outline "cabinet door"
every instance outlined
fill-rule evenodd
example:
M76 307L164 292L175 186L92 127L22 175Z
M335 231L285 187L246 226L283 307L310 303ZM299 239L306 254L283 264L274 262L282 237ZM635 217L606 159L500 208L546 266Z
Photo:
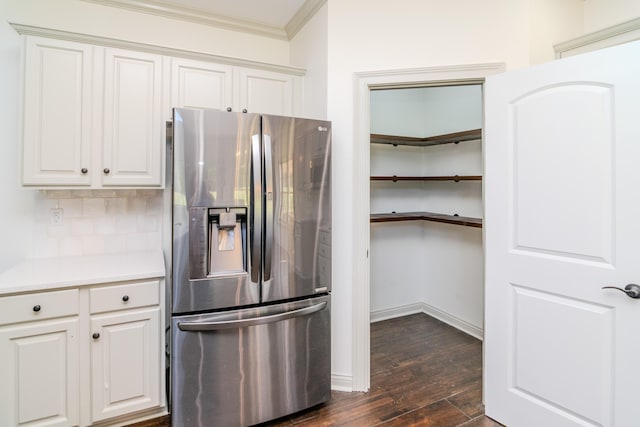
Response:
M162 87L161 82L162 72L161 57L157 55L107 48L105 52L104 120L103 137L102 186L162 186L162 159L164 143L162 139Z
M86 186L90 185L90 176L89 171L91 158L90 145L91 127L91 84L92 46L77 43L33 37L27 37L25 50L23 180L23 185L63 185Z
M163 354L160 343L159 307L141 311L119 312L107 315L93 317L91 321L91 379L92 421L94 422L144 409L158 406L160 402L160 358Z
M245 109L251 113L268 114L290 116L294 114L294 86L296 82L295 76L274 72L242 68L238 68L237 72L239 88L237 91L239 98L235 103L241 111Z
M172 58L172 107L207 108L225 110L232 107L232 67L223 65L184 59Z
M63 320L35 322L4 327L0 328L0 426L73 426L78 424L78 340L78 321L76 317Z

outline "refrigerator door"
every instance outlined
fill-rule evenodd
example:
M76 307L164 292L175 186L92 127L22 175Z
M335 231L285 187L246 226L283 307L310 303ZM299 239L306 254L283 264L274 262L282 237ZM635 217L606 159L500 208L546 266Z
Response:
M264 199L265 217L262 302L275 301L331 291L331 153L331 122L266 115L262 118L264 153Z
M288 303L210 314L173 317L172 323L173 351L171 356L173 401L171 426L175 427L248 426L274 419L327 401L330 397L330 296L323 296Z
M201 110L180 108L174 110L173 131L174 152L173 173L173 238L172 313L183 313L260 303L260 271L262 236L262 153L259 115L222 112L217 110Z

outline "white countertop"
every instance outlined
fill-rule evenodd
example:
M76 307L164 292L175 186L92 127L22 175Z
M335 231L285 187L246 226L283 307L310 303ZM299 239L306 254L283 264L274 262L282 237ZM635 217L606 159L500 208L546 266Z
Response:
M7 294L60 288L81 286L131 280L165 277L164 257L160 250L150 252L136 252L115 254L29 259L22 262L0 274L0 295Z

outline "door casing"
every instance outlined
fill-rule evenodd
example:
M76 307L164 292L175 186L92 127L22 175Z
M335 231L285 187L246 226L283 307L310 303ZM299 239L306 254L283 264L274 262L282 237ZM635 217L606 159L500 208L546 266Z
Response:
M370 386L370 294L369 259L370 237L369 223L370 209L370 149L369 145L370 123L370 89L420 87L446 84L451 85L483 82L485 77L505 71L505 63L486 63L441 67L435 67L355 73L355 133L354 166L355 173L354 212L354 254L353 307L352 376L351 387L352 391L367 391Z

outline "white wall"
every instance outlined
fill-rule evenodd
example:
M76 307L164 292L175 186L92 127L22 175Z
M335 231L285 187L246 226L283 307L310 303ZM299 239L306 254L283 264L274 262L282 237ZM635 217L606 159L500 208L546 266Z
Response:
M321 119L327 119L327 8L326 3L296 35L290 42L291 65L297 66L307 70L304 79L302 111L302 116L310 118Z
M539 45L532 37L532 26L529 13L531 0L461 0L454 2L431 0L399 0L392 2L381 0L328 0L328 118L333 121L334 153L334 180L344 184L334 188L333 201L340 214L334 216L334 296L333 313L336 323L343 325L334 335L334 373L348 377L353 374L353 298L354 264L365 262L367 253L353 253L355 199L354 188L355 173L354 150L354 72L493 62L504 62L508 70L530 65L532 48ZM581 13L580 4L572 0L561 0L571 1L577 13ZM562 23L551 23L556 26Z
M584 0L584 33L589 33L636 18L640 17L640 0Z
M34 191L21 189L19 177L20 165L19 124L20 116L19 112L20 86L20 39L13 29L4 23L0 21L0 79L0 127L2 131L0 138L0 198L2 205L0 212L0 233L2 240L0 247L0 272L29 255L31 249L32 231L32 224L31 219L34 205L38 196ZM0 2L0 18L5 16L6 2Z
M583 31L583 0L529 0L530 45L530 64L546 62L554 59L555 53L552 45L581 35Z

